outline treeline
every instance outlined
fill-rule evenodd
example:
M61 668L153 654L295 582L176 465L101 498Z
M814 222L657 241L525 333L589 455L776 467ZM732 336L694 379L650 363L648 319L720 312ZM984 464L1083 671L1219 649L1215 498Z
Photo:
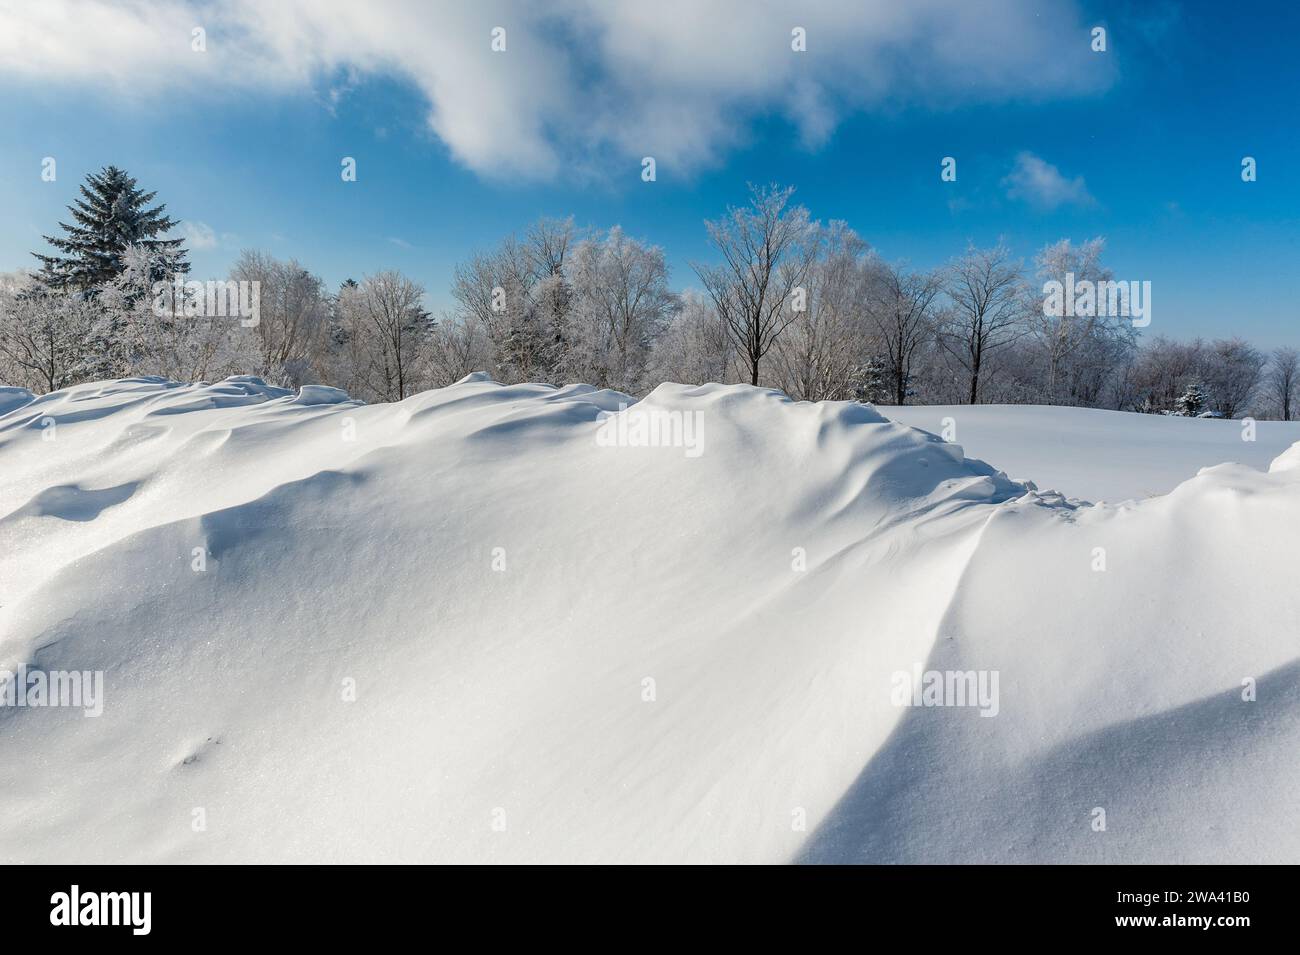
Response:
M1045 283L1110 283L1102 239L1049 244L1027 266L1002 246L968 249L944 267L924 271L885 261L844 222L819 223L783 188L752 189L749 202L706 224L714 261L693 266L699 291L675 292L663 251L620 230L579 230L572 220L544 220L459 265L451 289L455 308L436 317L424 310L425 288L395 271L380 272L331 290L302 264L244 251L229 278L258 288L256 321L207 313L181 285L160 308L157 282L185 277L184 250L153 239L161 208L146 211L138 239L96 254L93 270L78 266L76 243L66 260L42 256L42 273L7 277L0 285L0 379L42 392L90 379L150 374L189 381L252 373L289 388L312 382L333 385L367 401L393 401L485 369L502 381L581 382L642 396L660 382L746 382L773 386L800 400L854 399L882 403L1043 403L1169 414L1293 418L1296 408L1299 355L1293 348L1265 354L1240 338L1185 342L1158 335L1144 340L1130 315L1098 307L1093 314L1055 314L1044 306Z

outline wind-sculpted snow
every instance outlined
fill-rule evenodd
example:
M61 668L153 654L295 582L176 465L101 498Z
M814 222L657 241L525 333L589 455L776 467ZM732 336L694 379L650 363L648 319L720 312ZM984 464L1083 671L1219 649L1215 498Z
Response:
M285 391L246 376L204 386L135 378L14 399L0 419L0 671L103 672L102 715L67 706L0 707L0 857L7 861L1005 861L1290 860L1300 857L1290 818L1297 797L1296 726L1300 472L1293 449L1268 473L1241 466L1210 467L1166 496L1116 507L1090 506L1018 482L933 436L895 423L862 404L797 402L751 386L662 386L641 401L584 386L501 385L482 375L390 405L363 405L332 388ZM998 674L995 697L958 706L900 706L896 676L932 670Z
M0 386L0 416L31 402L34 398L31 392L26 389L7 386Z

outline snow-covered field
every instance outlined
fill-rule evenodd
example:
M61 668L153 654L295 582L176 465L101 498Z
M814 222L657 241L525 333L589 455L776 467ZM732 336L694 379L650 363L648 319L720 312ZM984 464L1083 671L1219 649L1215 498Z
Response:
M1119 503L1168 493L1203 467L1231 461L1266 471L1270 462L1300 438L1300 422L1214 420L1119 413L1094 409L1012 405L879 407L881 412L895 421L941 435L949 434L972 455L994 464L1015 478L1033 481L1037 486L1093 502Z
M82 386L36 399L0 391L0 538L0 670L102 672L101 716L73 706L0 707L0 861L847 861L1298 862L1300 788L1300 450L1295 426L1262 425L1256 443L1240 441L1240 424L1042 408L881 409L935 433L949 411L968 452L855 404L800 404L750 386L666 386L615 417L624 396L580 387L503 386L478 377L392 405L360 406L330 388L283 392L247 378L189 387L141 379ZM941 675L936 697L904 683L923 670ZM1047 489L1090 500L1164 495L1118 506L1080 504ZM653 419L662 446L633 446Z

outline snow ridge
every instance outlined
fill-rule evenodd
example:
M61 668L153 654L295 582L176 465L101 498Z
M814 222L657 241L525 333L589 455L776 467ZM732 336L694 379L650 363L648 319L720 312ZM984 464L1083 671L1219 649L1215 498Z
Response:
M1060 851L1077 860L1198 859L1219 850L1295 861L1300 847L1278 833L1298 784L1292 762L1272 757L1293 743L1295 589L1265 584L1300 555L1300 472L1292 449L1267 473L1236 465L1208 468L1165 497L1119 506L1088 506L1016 481L955 447L855 403L800 403L752 386L662 386L641 401L587 386L501 385L480 374L392 405L364 405L331 388L278 389L250 376L191 386L149 378L97 383L20 401L0 418L0 667L103 671L104 713L94 720L70 710L0 708L0 744L10 771L1 782L0 856L9 861L1025 861ZM916 666L1001 673L997 718L960 708L906 708L891 699L891 678ZM1185 778L1208 748L1239 771L1267 759L1275 800L1262 808L1217 769L1189 791ZM1215 805L1228 842L1207 843L1196 805ZM1089 813L1111 805L1110 839L1093 839ZM1169 747L1180 728L1203 733L1204 746ZM1255 676L1258 700L1234 703L1243 677ZM191 826L195 806L211 821L200 835ZM1222 594L1252 593L1244 608Z

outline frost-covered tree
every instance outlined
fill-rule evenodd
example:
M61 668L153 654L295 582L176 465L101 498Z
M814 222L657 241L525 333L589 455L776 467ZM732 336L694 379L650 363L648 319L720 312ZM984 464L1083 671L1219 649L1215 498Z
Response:
M794 188L773 186L761 188L750 186L750 202L744 207L730 207L721 219L705 222L709 237L723 264L715 266L695 265L695 269L745 364L751 385L760 383L760 363L798 316L796 289L804 288L818 252L820 231L805 207L789 205Z
M844 223L836 220L827 227L816 258L807 275L804 300L786 331L775 342L765 379L796 400L849 400L855 396L855 375L874 348L867 325L867 305L876 265L866 242Z
M1190 417L1197 417L1208 409L1209 397L1204 388L1198 383L1193 382L1175 402L1175 413L1181 416Z
M368 276L357 286L341 296L341 308L347 319L347 327L362 365L361 378L367 389L367 398L382 401L402 400L422 384L432 324L429 314L422 306L424 288L394 270Z
M34 391L48 391L80 382L144 375L157 375L180 381L202 380L247 369L248 353L237 346L238 322L228 317L207 317L201 309L191 308L195 298L183 286L161 280L164 275L178 276L175 251L167 247L131 246L123 251L123 270L108 281L83 291L51 289L42 282L27 279L5 282L0 292L0 363L16 370L18 378Z
M971 248L950 266L947 273L946 291L951 303L940 331L939 341L962 369L968 385L965 396L967 403L973 404L978 401L992 354L1016 341L1024 334L1029 301L1020 262L1012 259L1008 248L1002 243L995 247L986 249Z
M939 299L943 287L940 275L910 271L903 267L881 263L871 287L868 312L875 339L884 355L889 393L887 400L899 405L905 404L913 386L914 370L921 349L934 340L941 314Z
M1031 337L1043 367L1042 398L1051 403L1091 406L1097 404L1110 377L1132 352L1136 340L1120 286L1112 285L1112 272L1101 263L1106 241L1099 237L1076 245L1066 238L1042 248L1035 259L1037 276L1041 284L1056 283L1059 289L1080 288L1087 282L1095 292L1091 309L1048 309L1046 294L1041 306L1027 310ZM1063 298L1056 303L1064 306Z
M486 335L493 373L504 382L549 381L558 375L565 352L565 336L573 294L567 273L569 254L577 236L571 220L543 220L532 227L522 239L511 235L494 250L478 253L456 268L452 291L463 316L472 317L476 325Z
M122 252L121 269L117 274L84 293L72 292L64 293L75 296L83 294L93 301L95 318L84 344L88 375L97 380L159 373L180 379L182 370L161 358L164 353L174 352L192 329L192 322L184 317L186 295L173 283L181 274L175 257L170 249L128 245ZM163 295L155 296L153 287L156 279L161 285Z
M616 226L603 235L581 241L575 249L569 271L573 310L565 327L565 356L562 365L568 377L591 384L637 394L643 386L651 346L678 307L678 297L669 289L667 264L662 250L626 236L622 229Z
M327 303L328 311L327 328L324 334L322 347L314 362L313 373L319 381L340 388L355 398L363 398L366 351L364 339L357 329L355 320L358 310L350 307L350 299L357 294L359 283L352 277L341 283L338 291Z
M431 330L428 353L430 383L432 387L444 387L458 381L471 373L492 367L489 340L483 325L473 314L446 312Z
M91 336L100 310L84 295L53 292L28 276L8 276L0 285L0 356L5 367L6 379L3 383L25 387L36 393L45 393L88 379L94 370L87 358L86 342Z
M1300 351L1291 347L1282 347L1273 351L1266 381L1266 386L1270 397L1275 404L1278 415L1284 421L1291 421L1297 401L1297 392L1300 387Z
M647 374L649 384L654 385L665 381L689 384L722 383L736 380L736 368L739 361L727 330L709 300L696 292L689 291L681 296L680 308L657 339L651 354Z
M892 387L890 362L883 356L871 356L856 368L851 376L852 396L854 400L865 403L880 404L890 400Z
M1190 382L1198 378L1203 362L1205 344L1199 339L1189 342L1180 342L1159 335L1145 345L1138 356L1133 373L1134 410L1150 413L1169 413L1176 410L1176 403Z
M297 387L311 379L313 365L318 363L329 329L330 305L321 279L311 273L295 260L279 261L263 252L244 250L231 271L231 280L259 283L260 314L258 324L251 330L255 355L251 360L251 371L278 385Z
M1228 419L1247 412L1259 386L1267 359L1264 354L1240 338L1215 340L1204 355L1204 381L1213 400L1213 408Z
M38 280L50 289L86 291L112 280L123 271L125 250L132 246L155 252L166 252L173 266L183 272L189 271L181 240L161 238L177 224L165 214L165 204L149 207L156 194L139 188L135 179L117 167L109 165L97 173L89 174L80 188L82 197L68 207L74 223L58 223L65 235L44 237L60 254L32 253L42 264Z
M533 284L530 308L535 314L532 324L541 340L540 352L550 364L552 376L561 367L567 347L566 336L574 295L569 273L571 252L578 239L572 217L563 220L543 218L529 228L523 252L529 268L529 279Z

